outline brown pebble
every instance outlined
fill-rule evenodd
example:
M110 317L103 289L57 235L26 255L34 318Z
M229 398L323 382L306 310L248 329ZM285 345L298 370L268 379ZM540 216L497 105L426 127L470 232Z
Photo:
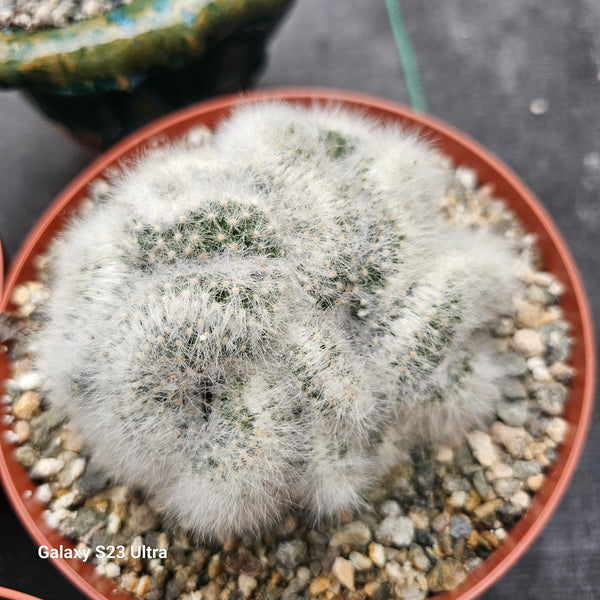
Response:
M327 577L323 576L319 576L311 582L309 590L311 595L316 596L326 591L329 587L331 582Z
M440 559L429 573L427 579L430 591L435 592L441 592L453 589L465 579L467 574L460 562L453 558Z
M144 575L140 578L134 593L140 596L144 596L150 589L152 581L152 578L148 575Z
M13 430L16 435L17 443L21 444L28 440L30 436L31 430L30 426L28 422L24 420L17 420L14 425Z
M211 557L210 561L209 561L207 569L207 573L210 579L215 579L219 574L221 570L221 561L220 552Z
M131 593L135 593L139 582L139 579L136 573L130 572L126 572L121 578L120 585L124 590Z
M374 581L365 584L363 589L366 595L370 598L375 598L379 597L379 593L381 588L381 583Z
M352 590L354 589L354 567L352 562L340 556L335 559L332 569L332 573L340 582L345 588Z
M14 403L12 409L13 414L20 419L25 419L29 420L40 412L40 408L41 398L39 394L30 390L23 393Z
M450 521L450 514L444 511L434 518L431 523L432 529L436 532L440 533L449 525Z

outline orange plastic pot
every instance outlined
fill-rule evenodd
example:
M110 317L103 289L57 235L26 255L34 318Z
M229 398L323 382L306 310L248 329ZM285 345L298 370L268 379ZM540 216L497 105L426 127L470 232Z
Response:
M263 100L282 99L293 103L336 102L365 113L376 119L395 122L412 129L418 128L458 165L465 165L476 171L479 182L491 185L498 197L503 198L529 231L535 234L544 257L545 268L565 284L566 290L561 302L565 317L572 325L573 346L571 364L576 369L565 417L571 426L554 464L548 469L546 481L534 498L529 509L513 528L498 548L453 591L436 596L437 600L471 600L488 588L513 565L531 544L549 519L564 493L581 453L592 410L595 367L595 355L591 317L581 280L567 247L544 208L520 180L500 161L462 133L431 117L417 114L406 108L384 100L342 91L306 89L282 89L225 97L196 105L159 120L130 136L103 155L84 171L50 206L29 236L15 260L7 280L1 308L8 311L12 308L10 298L15 285L36 277L33 258L45 250L48 244L86 195L89 183L102 175L106 168L118 166L123 159L132 159L143 150L186 133L192 127L202 124L212 128L238 105ZM35 485L14 457L14 446L1 434L0 471L8 497L27 530L39 545L73 547L68 541L45 523L42 514L45 507L32 495ZM97 575L92 565L75 560L55 559L54 563L72 583L93 600L124 600L132 597L116 589L114 581ZM6 355L0 357L0 377L10 375ZM6 419L1 419L0 428L7 429Z

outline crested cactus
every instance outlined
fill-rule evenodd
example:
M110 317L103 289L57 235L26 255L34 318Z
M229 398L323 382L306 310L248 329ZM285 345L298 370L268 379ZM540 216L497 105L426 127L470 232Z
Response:
M511 310L511 249L500 239L445 224L438 210L446 175L430 148L415 136L334 107L305 109L282 104L258 104L237 111L206 144L193 147L182 142L150 153L112 182L106 199L78 217L52 246L51 294L39 340L39 369L51 375L48 396L82 430L91 454L115 479L143 487L178 522L201 536L218 538L263 527L296 504L321 517L359 506L368 485L401 459L413 444L457 439L493 411L500 370L488 326L497 316Z

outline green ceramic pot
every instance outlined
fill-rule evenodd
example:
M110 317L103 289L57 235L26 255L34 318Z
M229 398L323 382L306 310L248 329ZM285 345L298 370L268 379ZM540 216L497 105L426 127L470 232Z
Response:
M60 123L76 138L88 145L100 148L105 147L144 124L174 109L211 96L247 88L264 63L266 40L293 0L134 0L128 5L119 7L100 16L63 27L43 30L29 34L22 31L0 30L0 87L21 89L52 119Z

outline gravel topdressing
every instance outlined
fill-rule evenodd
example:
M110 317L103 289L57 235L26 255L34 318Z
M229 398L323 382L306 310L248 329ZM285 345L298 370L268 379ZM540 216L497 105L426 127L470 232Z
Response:
M518 277L526 284L512 317L499 320L492 329L504 356L507 375L495 418L488 427L471 432L464 444L456 448L443 446L418 450L369 493L364 509L358 514L341 514L338 522L314 523L302 514L292 514L258 539L231 540L219 545L204 545L164 523L151 502L136 491L111 483L86 456L84 444L75 431L58 420L39 391L44 376L34 372L26 332L37 327L38 308L48 295L43 283L46 258L39 259L40 279L15 288L12 301L18 306L16 322L17 336L11 350L14 372L3 401L12 405L13 424L8 436L16 444L16 457L38 483L35 496L47 505L46 520L82 548L91 548L97 572L115 580L122 589L149 600L225 600L229 598L293 599L306 598L388 599L416 600L456 587L499 545L530 504L569 427L562 417L573 372L569 365L569 327L558 304L564 286L545 271L533 236L525 232L501 201L494 199L488 187L477 187L474 173L464 168L452 170L441 208L449 221L492 230L515 241L519 250ZM98 546L125 546L124 557L98 557ZM101 184L91 194L102 195Z
M132 0L0 0L0 26L12 29L21 29L31 32L44 28L57 27L63 27L71 23L99 16L121 5L130 4Z

